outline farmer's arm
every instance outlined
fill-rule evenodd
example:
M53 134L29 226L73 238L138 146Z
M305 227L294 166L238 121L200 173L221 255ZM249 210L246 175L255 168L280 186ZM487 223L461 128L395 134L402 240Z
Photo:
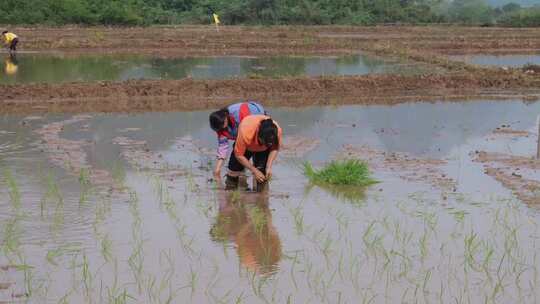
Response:
M269 180L272 176L272 166L275 159L276 159L282 144L282 129L278 127L278 141L277 146L272 147L267 160L266 169L266 180Z
M240 164L252 172L255 177L258 181L263 182L265 179L265 175L259 170L254 166L251 163L244 155L245 155L247 145L246 144L241 136L239 135L235 144L234 152L235 154L236 159L240 162Z
M221 173L221 168L223 164L225 159L227 156L229 147L228 138L227 138L223 136L218 136L217 160L214 170L214 175L218 177Z
M252 172L256 179L260 182L264 182L266 179L265 175L258 169L254 166L251 163L244 155L238 155L234 154L239 162L246 168Z
M266 166L266 180L269 180L272 176L272 165L275 159L276 159L279 152L279 150L275 149L276 150L271 150L269 154Z

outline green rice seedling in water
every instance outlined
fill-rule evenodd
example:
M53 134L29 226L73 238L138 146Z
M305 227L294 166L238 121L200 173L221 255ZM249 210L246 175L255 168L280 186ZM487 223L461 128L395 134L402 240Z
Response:
M63 205L63 197L61 193L57 183L56 183L54 175L50 172L47 176L46 180L47 186L47 192L45 198L46 199L52 199L56 201L58 206L59 205Z
M63 297L59 299L58 304L69 304L70 302L69 303L70 292L69 292L67 293L66 293Z
M53 201L56 205L53 221L51 228L52 231L57 231L59 227L63 224L64 216L63 212L64 202L63 197L56 182L53 174L49 173L46 178L47 191L41 201L41 215L43 216L46 205L48 201Z
M463 223L465 217L468 213L466 211L460 210L462 211L454 211L450 212L451 216L452 214L456 220L457 221L460 223Z
M250 215L250 217L254 225L255 231L259 236L263 231L266 226L267 222L266 215L265 215L263 210L262 210L258 207L254 207L249 211Z
M112 252L112 241L109 239L108 234L104 236L101 242L101 251L102 255L106 262L110 262L111 261L113 257Z
M233 191L231 195L231 202L235 204L239 202L240 202L241 195L240 194L240 190L236 189L238 190Z
M428 254L428 233L425 228L424 231L424 233L422 237L419 239L419 243L420 251L421 261L424 262Z
M307 188L307 193L315 185L323 189L328 192L339 200L345 201L359 207L363 206L366 196L366 187L377 182L369 177L369 171L365 163L355 160L350 160L346 161L333 161L325 167L319 170L314 169L310 163L304 163L303 173L310 180L310 184Z
M466 262L465 266L469 266L472 269L476 271L480 271L479 270L476 266L477 266L476 259L475 257L481 244L479 240L477 238L477 234L471 231L470 235L469 236L465 236L464 240L465 254L465 262Z
M125 168L123 166L120 161L116 161L112 166L112 176L114 183L120 187L123 187L126 176Z
M139 291L140 293L142 290L142 285L144 272L143 269L144 256L143 249L143 242L141 229L142 221L140 217L140 213L138 207L138 197L136 192L130 191L130 202L129 200L130 207L129 209L133 219L132 227L132 231L133 245L132 252L128 259L128 264L136 280Z
M79 178L79 182L81 189L79 204L84 204L88 199L88 195L91 188L90 179L90 173L88 169L83 167L80 171Z
M343 160L341 161L332 161L323 168L319 170L314 169L312 165L308 162L304 163L303 167L304 175L306 175L312 183L319 184L325 184L345 186L367 186L378 182L371 178L368 166L366 163L358 160Z
M291 208L290 211L293 216L295 225L295 230L297 234L298 235L302 235L304 232L304 216L302 206L298 206L297 208Z
M19 210L21 206L21 196L19 188L16 181L11 172L9 169L5 169L4 172L4 178L7 184L9 192L10 199L12 203L12 205L15 210Z
M32 295L33 290L32 281L33 278L32 267L24 267L24 274L26 293L27 297L31 297Z
M197 273L191 268L190 267L189 285L188 285L191 289L191 297L192 299L194 295L196 290L197 282Z
M60 256L62 255L62 251L59 247L58 249L52 250L50 250L47 252L46 259L49 263L55 266L58 266L58 264L55 259Z
M121 293L117 295L113 294L109 294L109 299L108 303L117 304L124 304L128 303L128 300L135 300L137 299L130 295L129 295L125 289Z
M127 303L127 299L136 300L135 298L129 295L125 289L121 290L120 289L118 282L118 263L117 259L114 259L112 263L113 264L114 274L114 278L112 286L107 286L107 295L108 299L107 303Z
M198 186L195 181L193 171L191 167L189 172L187 176L188 188L190 192L198 192L199 189Z
M83 253L82 275L85 291L85 295L90 298L90 295L92 287L92 274L91 274L87 256Z
M106 198L102 198L102 199L97 201L95 205L95 216L93 224L94 232L95 232L97 236L99 233L99 229L100 225L104 222L107 217L107 216L111 211L111 206L109 201L108 203Z

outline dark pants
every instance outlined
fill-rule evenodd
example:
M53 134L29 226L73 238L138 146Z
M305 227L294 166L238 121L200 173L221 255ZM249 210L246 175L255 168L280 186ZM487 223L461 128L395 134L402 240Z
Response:
M16 48L19 41L18 38L14 38L11 42L9 47L10 51L16 51Z
M270 150L259 152L255 152L247 151L244 155L249 161L253 156L253 162L254 166L264 174L266 174L266 166ZM229 161L228 168L230 171L234 171L239 172L244 170L244 166L239 162L234 153L234 144L233 147L233 151L231 154Z

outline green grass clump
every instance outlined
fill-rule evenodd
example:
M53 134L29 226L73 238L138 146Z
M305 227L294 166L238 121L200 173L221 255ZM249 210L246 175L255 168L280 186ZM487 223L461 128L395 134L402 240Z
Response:
M342 160L340 161L332 161L323 168L319 170L314 169L312 165L308 162L304 163L304 174L309 178L312 183L319 184L326 184L340 186L367 186L378 182L371 178L368 166L366 163L358 160Z

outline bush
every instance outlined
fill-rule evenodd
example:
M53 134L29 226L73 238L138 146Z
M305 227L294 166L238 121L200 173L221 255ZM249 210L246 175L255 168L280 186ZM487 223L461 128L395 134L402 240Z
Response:
M463 23L473 25L485 24L489 24L493 23L494 15L493 9L489 6L485 0L454 0L450 6L449 13L448 12L450 21L455 22Z
M495 9L489 6L485 0L455 0L451 1L431 0L256 0L1 0L0 11L5 13L0 15L0 24L67 24L71 23L90 24L143 25L156 24L189 23L209 24L213 21L211 15L214 11L219 14L223 23L228 25L243 24L294 24L317 25L335 24L354 25L371 25L379 23L407 23L411 24L424 23L451 22L471 24L492 24L496 19L506 26L539 26L538 9L522 9L519 5L511 4Z
M530 9L523 9L507 14L503 15L499 21L500 24L504 26L515 27L540 27L540 8L534 8Z

